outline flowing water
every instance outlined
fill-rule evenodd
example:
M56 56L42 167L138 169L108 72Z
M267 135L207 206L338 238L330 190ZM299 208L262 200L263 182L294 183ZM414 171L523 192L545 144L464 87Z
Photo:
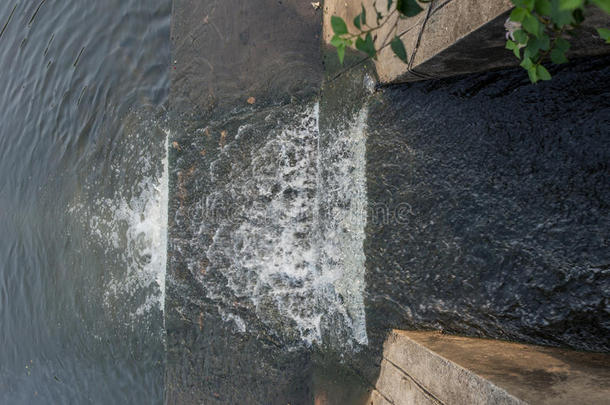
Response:
M168 231L168 145L173 136L166 111L169 88L170 0L114 0L89 4L78 0L7 1L0 6L1 119L0 204L0 403L158 403L163 402L166 341L164 312ZM204 292L197 300L208 300L220 315L219 324L256 337L265 330L285 343L281 351L296 351L322 344L329 335L347 351L367 343L364 307L364 228L366 224L365 156L367 110L363 109L323 142L319 121L319 104L313 101L302 107L270 109L262 120L245 119L215 155L211 153L206 168L209 192L196 201L182 224L186 246L193 252L187 263ZM192 185L176 193L196 193L198 187Z
M315 104L294 113L293 122L284 127L280 125L263 136L257 133L252 123L239 127L234 141L224 146L218 157L210 162L211 191L196 207L203 212L203 219L196 215L192 226L198 228L191 242L197 247L203 247L199 234L213 232L213 237L205 253L208 261L205 272L200 273L200 281L207 289L207 297L217 302L224 318L233 321L238 329L245 331L247 324L232 309L235 301L243 301L265 324L273 326L280 335L294 334L298 343L321 343L323 331L339 330L347 333L347 345L351 339L363 345L367 341L363 301L364 257L362 249L364 236L366 196L364 185L365 110L353 122L332 136L333 142L320 150L319 105ZM255 136L260 146L249 151L247 145ZM322 165L330 175L324 177Z
M209 48L210 60L228 65L217 82L198 52L170 61L170 0L14 0L0 6L0 404L63 403L311 403L317 394L333 403L360 403L374 378L385 333L390 327L446 329L451 332L607 351L608 242L607 187L608 114L607 57L563 68L552 83L529 86L521 71L506 71L387 89L372 96L371 79L359 68L314 90L318 69L307 57L320 54L314 26L296 25L293 34L312 33L309 54L273 46L264 30L244 34L231 22L263 11L256 3L217 4L235 43ZM258 48L284 75L276 81L272 70L231 62L263 42L269 49ZM198 30L212 30L215 24L194 22L186 1L178 14L196 33L176 39L175 47L200 40ZM312 10L269 1L276 12L300 23ZM213 106L179 121L171 109L205 100ZM252 92L268 90L254 106L234 107L245 85ZM571 111L575 99L583 109L582 123L573 122ZM179 68L187 74L171 81L175 94L170 98L170 72ZM300 69L311 77L292 77L289 71ZM542 126L530 129L533 110ZM219 33L207 32L206 43L214 43ZM227 94L212 94L227 87Z
M94 2L71 0L15 1L0 3L0 151L0 379L0 404L94 403L161 403L163 392L164 331L163 322L167 201L166 127L164 110L169 86L169 28L171 8L170 0L109 0Z

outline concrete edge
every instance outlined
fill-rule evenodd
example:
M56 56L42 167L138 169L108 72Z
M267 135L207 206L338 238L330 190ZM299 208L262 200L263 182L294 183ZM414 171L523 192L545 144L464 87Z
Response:
M438 401L442 403L479 404L490 404L523 405L527 403L510 394L502 388L434 352L396 330L393 330L384 345L384 358L415 381L420 387L424 387Z

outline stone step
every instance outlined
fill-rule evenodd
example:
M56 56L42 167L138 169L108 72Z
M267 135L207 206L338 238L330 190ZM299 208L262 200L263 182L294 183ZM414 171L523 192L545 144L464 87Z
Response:
M435 404L580 404L610 404L610 355L601 353L591 353L493 340L454 336L431 332L393 330L386 341L379 379L369 401L370 405Z

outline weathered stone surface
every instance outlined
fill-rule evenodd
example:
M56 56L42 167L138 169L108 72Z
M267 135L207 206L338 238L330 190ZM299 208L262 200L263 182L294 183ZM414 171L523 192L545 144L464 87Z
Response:
M421 35L421 41L410 71L398 76L393 82L404 82L447 77L518 65L518 61L511 52L505 49L505 31L504 24L510 13L510 7L506 11L491 19L486 23L466 33L460 32L459 36L449 30L444 30L443 27L451 27L455 22L453 14L470 8L458 8L455 0L446 6L447 10L432 13ZM595 8L589 8L586 13L588 18L579 30L579 34L571 39L572 47L568 55L572 58L577 57L598 55L610 52L610 46L603 43L595 31L595 27L608 25L610 18ZM489 15L493 15L505 7L498 7L489 11ZM468 20L468 15L462 15L458 21ZM453 42L449 43L446 38L458 38ZM438 49L431 44L442 44ZM476 9L474 4L469 6Z
M376 392L372 396L380 396L383 400L387 400L396 405L400 404L421 405L438 405L441 403L432 396L411 377L391 362L385 359L381 363L380 373L376 385Z
M371 393L369 400L367 401L367 405L394 405L381 395L379 391L375 390L374 389Z
M407 394L395 396L394 392L400 389L410 391L408 380L416 381L437 400L444 404L602 404L610 397L610 355L597 353L585 353L539 346L525 345L500 341L453 336L430 332L401 331L395 330L390 335L384 346L384 361L392 364L394 368L383 367L376 389L396 405L418 403L412 401ZM406 380L402 387L396 387L397 379ZM383 373L391 372L393 376L389 378ZM394 379L394 385L386 383L390 379Z
M231 0L175 0L173 5L172 28L172 70L170 95L173 110L202 116L219 115L232 109L247 105L247 100L253 96L258 104L287 102L293 97L306 95L318 89L322 74L322 63L320 55L321 29L321 12L314 9L309 2L294 0L259 0L253 1Z
M444 404L509 404L514 405L523 403L494 384L470 371L457 365L412 339L408 333L403 331L393 331L384 345L384 358L395 365L433 395L438 401ZM396 404L408 404L408 401L400 401Z
M518 65L518 61L511 52L505 49L505 33L504 22L508 17L512 4L510 0L483 1L479 0L435 0L424 6L424 11L414 17L400 20L395 31L396 13L377 31L376 48L380 49L378 59L375 63L381 83L397 83L447 77ZM610 21L608 15L595 8L588 8L587 18L578 37L573 40L572 56L597 55L610 52L610 47L604 44L595 31L595 27L607 26ZM324 39L328 44L333 35L330 21L331 15L338 15L347 22L351 32L357 32L352 21L361 11L361 2L340 0L331 0L325 2L324 29ZM396 34L404 41L409 60L407 65L396 57L389 46L383 47ZM375 0L364 0L363 2L370 22L375 14L373 6ZM383 14L387 14L384 4L380 10Z

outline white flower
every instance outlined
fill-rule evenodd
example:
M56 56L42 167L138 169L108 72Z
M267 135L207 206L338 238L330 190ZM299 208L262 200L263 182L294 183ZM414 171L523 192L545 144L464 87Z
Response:
M509 38L514 41L515 41L514 34L514 32L521 29L522 27L521 23L510 20L510 16L506 21L504 25L504 26L506 30L506 39L508 40Z

